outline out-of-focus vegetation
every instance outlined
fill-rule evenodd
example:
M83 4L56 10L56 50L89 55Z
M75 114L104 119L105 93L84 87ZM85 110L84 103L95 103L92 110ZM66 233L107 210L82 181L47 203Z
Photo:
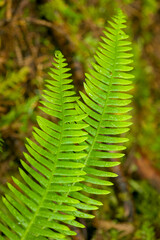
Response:
M32 126L36 124L36 114L40 114L38 107L38 100L44 84L45 73L50 66L53 54L56 49L60 49L65 56L72 70L76 90L82 90L82 84L84 80L84 73L91 62L101 34L107 21L113 14L116 8L120 7L128 16L128 31L133 41L135 63L134 67L135 83L133 105L133 125L129 135L130 140L127 144L126 156L121 167L112 169L120 175L115 181L113 193L106 197L101 197L105 207L96 213L96 218L92 221L84 223L88 229L81 231L72 239L113 240L160 240L160 119L160 23L160 2L155 0L120 0L116 1L106 0L23 0L0 0L0 125L0 146L3 150L0 154L0 195L7 191L5 185L6 181L12 182L10 175L18 175L19 159L23 157L25 137L31 136Z

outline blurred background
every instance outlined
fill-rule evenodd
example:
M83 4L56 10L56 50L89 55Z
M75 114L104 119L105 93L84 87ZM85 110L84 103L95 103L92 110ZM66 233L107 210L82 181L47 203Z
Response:
M84 74L90 66L104 28L107 22L113 15L117 7L121 8L128 17L128 25L127 32L133 42L134 64L134 71L135 75L132 106L133 124L127 137L131 140L127 143L126 157L122 161L121 166L113 169L120 176L114 180L114 185L111 189L111 195L98 197L105 205L93 214L97 216L92 220L83 221L87 228L83 230L76 230L78 234L73 240L160 240L160 122L160 0L150 0L53 0L0 0L0 139L0 147L1 151L0 156L0 196L7 192L6 184L7 180L12 183L11 174L19 178L18 169L25 150L25 137L31 137L33 125L36 125L36 115L43 115L38 108L38 102L44 86L44 80L47 76L47 72L51 64L55 50L61 50L65 56L72 72L76 91L83 90Z

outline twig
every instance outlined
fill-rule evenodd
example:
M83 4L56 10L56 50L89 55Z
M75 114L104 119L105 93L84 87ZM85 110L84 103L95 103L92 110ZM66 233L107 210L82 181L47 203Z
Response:
M12 0L7 0L6 7L6 20L9 21L11 20L12 16Z
M21 51L21 47L20 49L17 39L15 39L15 51L17 58L18 65L21 66L23 65L23 56Z
M29 22L39 25L51 28L53 27L53 24L51 22L44 20L34 18L30 17L28 17L27 16L26 21Z
M130 223L122 222L124 223L116 223L113 221L107 221L94 219L93 222L94 226L98 229L99 228L105 230L115 229L119 231L122 231L123 232L123 236L128 235L134 232L134 226Z

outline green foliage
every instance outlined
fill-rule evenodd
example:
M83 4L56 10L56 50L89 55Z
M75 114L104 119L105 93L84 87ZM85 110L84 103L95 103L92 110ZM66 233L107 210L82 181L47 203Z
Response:
M19 103L21 101L23 96L22 85L26 80L27 75L29 72L29 68L27 67L23 67L17 72L8 72L6 78L0 77L0 87L1 85L0 91L0 95L2 95L4 99L7 99L17 101L18 99Z
M74 11L75 10L71 8L62 0L52 0L44 4L43 5L40 9L41 15L46 17L49 21L58 20L56 19L62 15L65 19L66 17L71 24L74 21L75 24L79 24L81 19L83 18L82 14L78 14Z
M113 229L110 230L111 240L118 240L118 238L119 232L117 230Z
M0 79L0 83L1 87L0 91L0 95L4 102L5 104L5 100L7 100L11 106L6 114L2 115L0 119L0 126L3 130L10 126L15 124L15 125L19 126L19 130L22 130L22 132L26 132L28 128L28 124L30 119L35 121L35 116L34 111L33 111L39 99L39 96L37 96L31 97L26 100L25 93L25 89L24 84L25 84L27 80L27 76L29 72L29 67L24 67L17 71L13 71L12 73L10 70L5 78L1 76Z
M0 120L0 127L5 128L10 125L16 123L16 121L18 121L20 126L20 130L24 132L26 132L28 128L28 123L29 119L35 120L36 117L34 111L33 111L38 100L39 100L39 96L35 96L22 103L23 104L18 104L14 107L5 115L2 116Z
M156 229L159 230L160 228L160 211L159 213L160 205L160 194L154 189L146 182L144 181L140 181L130 180L130 185L131 185L134 197L135 206L137 214L136 219L137 225L139 226L136 232L135 231L135 236L137 240L141 239L154 240L154 239L158 240L156 237Z
M153 83L153 73L151 67L147 65L145 60L138 61L141 57L144 41L144 39L139 40L139 45L134 45L134 53L135 71L134 71L136 87L135 88L135 95L134 99L136 115L135 113L136 123L133 128L135 133L133 137L136 141L136 145L138 145L148 157L156 167L160 168L160 162L159 164L160 154L159 148L160 144L160 130L159 126L160 122L158 115L159 115L158 109L159 109L160 102L159 98L155 99L156 98L153 94L151 87ZM134 144L131 141L130 144ZM142 119L142 121L139 120ZM158 92L157 95L158 97Z
M130 49L131 51L130 42L126 40L128 37L123 30L126 26L126 22L124 14L119 10L117 14L110 23L111 27L106 28L105 34L95 57L96 63L92 63L93 69L89 69L89 74L86 74L86 82L84 86L87 95L81 92L83 103L75 94L72 83L70 71L61 52L56 52L54 65L49 74L53 80L47 80L46 89L44 92L41 110L52 118L58 118L58 124L39 116L37 120L39 128L35 127L33 133L34 141L27 139L27 143L26 147L29 153L24 153L27 162L21 161L24 170L20 169L20 174L24 181L13 178L14 185L8 184L9 188L15 196L13 197L7 194L3 199L4 204L8 209L11 215L7 216L3 211L0 211L1 222L0 229L6 237L12 240L26 240L65 239L67 235L76 235L65 225L68 224L78 227L85 227L74 219L77 217L86 218L94 218L91 214L83 212L85 210L94 210L103 203L90 197L89 194L109 194L108 189L101 189L102 186L110 186L112 183L103 178L110 177L116 177L116 174L108 171L104 168L112 167L120 163L105 159L109 159L114 158L118 159L124 156L120 151L126 148L119 144L129 140L120 136L128 131L131 124L128 120L131 116L127 113L132 109L128 105L132 96L126 92L132 89L131 80L134 76L129 73L132 69L129 65L132 63ZM3 235L0 239L5 239Z
M138 240L138 239L141 240L155 240L155 234L154 229L149 222L145 221L142 225L141 229L138 230L135 235L137 239Z
M137 195L136 196L136 200L135 202L138 209L138 211L141 216L141 220L142 222L147 221L153 224L158 224L159 228L160 226L160 214L159 210L157 213L157 209L160 209L160 194L147 183L142 181L143 182L138 182L138 183L133 180L130 181L134 191L136 191ZM139 202L141 202L141 205L139 205ZM151 205L152 207L152 212L151 209Z

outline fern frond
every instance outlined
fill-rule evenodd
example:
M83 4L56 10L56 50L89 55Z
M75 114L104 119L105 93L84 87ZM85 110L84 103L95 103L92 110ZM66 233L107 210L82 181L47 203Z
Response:
M47 84L47 90L45 90L43 96L46 101L42 101L43 106L41 108L44 112L59 119L58 125L42 117L37 118L39 128L34 128L33 135L37 143L27 138L28 143L26 147L29 153L24 153L27 162L21 160L24 170L20 169L20 174L24 181L23 182L13 177L14 185L8 184L9 188L13 192L14 196L6 195L3 201L10 213L8 216L0 210L0 230L3 234L0 239L21 240L44 240L49 238L54 239L65 239L65 235L72 235L76 234L65 225L67 221L74 224L75 215L73 214L76 209L73 205L78 204L78 200L68 196L71 191L77 192L82 188L73 184L84 180L83 176L85 173L82 169L85 164L78 162L87 155L83 151L87 147L83 142L87 139L86 132L82 130L88 126L82 121L86 116L86 114L78 114L75 106L77 99L71 83L69 69L62 54L58 52L55 59L54 68L51 68L50 76L53 80L46 80Z
M102 37L103 42L100 43L100 46L95 56L96 63L92 63L93 69L89 69L89 74L86 74L86 82L84 86L86 93L80 92L83 102L78 100L79 111L89 114L85 121L89 126L86 130L89 136L85 144L89 147L84 151L87 155L84 161L82 160L78 161L86 165L82 169L88 174L84 176L85 182L75 184L83 188L82 192L76 192L70 193L70 196L81 201L81 204L74 205L78 208L84 209L94 205L101 205L101 202L96 201L87 195L89 194L107 194L109 193L108 189L104 190L99 187L104 186L109 186L113 184L103 178L110 177L116 177L116 174L108 171L104 168L116 166L120 162L111 161L111 158L118 159L124 156L125 154L118 152L125 149L125 147L117 144L121 143L125 143L128 139L120 136L127 132L131 123L127 120L132 117L127 113L133 108L127 106L131 101L130 99L132 96L126 92L132 89L132 81L133 75L127 72L132 71L132 67L128 65L132 63L131 56L132 58L130 42L126 40L128 37L123 30L126 27L125 22L126 22L124 14L119 10L118 14L113 18L113 22L109 22L111 26L106 28L106 31L104 31L105 37ZM79 211L75 214L75 216L80 216ZM80 207L82 203L84 207Z

